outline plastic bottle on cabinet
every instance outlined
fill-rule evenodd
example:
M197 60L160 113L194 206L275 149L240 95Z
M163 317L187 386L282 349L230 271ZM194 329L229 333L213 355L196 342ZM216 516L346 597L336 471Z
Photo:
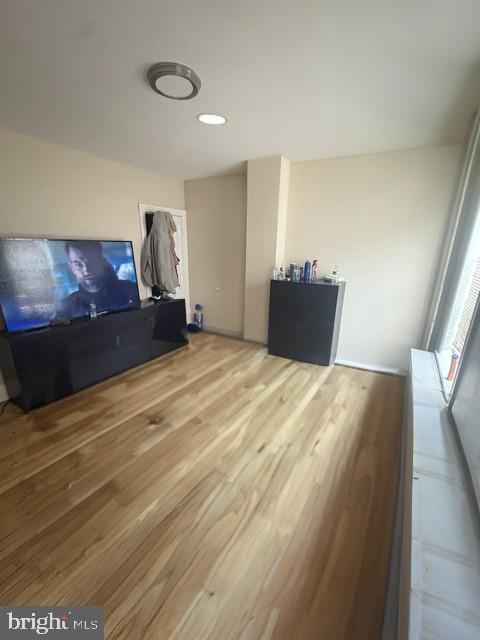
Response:
M309 260L307 259L304 266L304 278L303 278L306 283L310 282L311 270L311 264Z

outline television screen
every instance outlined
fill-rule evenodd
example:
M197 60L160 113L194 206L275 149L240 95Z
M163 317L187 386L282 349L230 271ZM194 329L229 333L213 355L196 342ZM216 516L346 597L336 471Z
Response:
M54 319L73 319L89 315L91 309L95 308L97 314L140 306L132 244L125 241L67 240L0 238L0 302L7 329L13 332L47 325Z

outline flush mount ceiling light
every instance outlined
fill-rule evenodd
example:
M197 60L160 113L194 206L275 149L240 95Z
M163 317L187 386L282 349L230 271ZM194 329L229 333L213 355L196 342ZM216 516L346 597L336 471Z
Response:
M147 78L150 85L153 90L164 97L176 100L187 100L193 98L198 92L201 86L201 82L199 77L193 70L186 66L179 63L171 62L163 62L154 64L150 67L147 73Z
M226 119L224 116L213 114L201 114L197 116L198 120L204 124L215 125L221 125L226 123Z

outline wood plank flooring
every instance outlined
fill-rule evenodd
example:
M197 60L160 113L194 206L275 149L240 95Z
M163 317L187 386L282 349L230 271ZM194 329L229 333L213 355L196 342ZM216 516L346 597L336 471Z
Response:
M379 639L392 531L404 383L401 378L342 367L318 367L269 356L259 345L212 335L199 335L186 348L25 416L10 404L0 422L0 604L96 604L106 608L106 638L137 640L358 640Z

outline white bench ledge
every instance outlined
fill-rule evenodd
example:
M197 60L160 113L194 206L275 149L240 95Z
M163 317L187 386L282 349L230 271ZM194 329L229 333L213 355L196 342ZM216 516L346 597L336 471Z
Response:
M411 354L411 370L413 425L412 537L411 566L410 618L409 640L480 640L480 533L478 515L463 458L458 447L455 428L449 418L435 359L432 353L412 349Z

